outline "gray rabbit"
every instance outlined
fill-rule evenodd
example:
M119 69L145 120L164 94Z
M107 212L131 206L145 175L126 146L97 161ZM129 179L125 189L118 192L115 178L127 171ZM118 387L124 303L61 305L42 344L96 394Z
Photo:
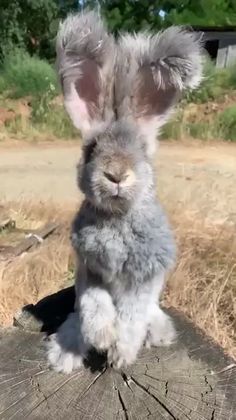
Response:
M48 360L57 371L71 372L75 368L80 367L90 348L94 347L99 351L107 351L109 363L118 368L133 363L143 345L169 345L175 338L176 334L171 320L159 306L159 297L164 285L165 273L173 266L175 259L175 243L165 215L156 197L152 160L158 130L167 120L182 91L187 88L196 88L200 82L202 71L202 52L201 43L194 33L186 31L182 28L172 27L156 35L146 33L122 35L117 42L107 32L99 16L93 11L67 17L60 29L57 42L58 67L66 108L76 127L80 128L84 140L82 157L78 166L78 185L85 195L85 199L73 223L71 237L78 260L75 312L69 316L57 333L52 336L48 344Z

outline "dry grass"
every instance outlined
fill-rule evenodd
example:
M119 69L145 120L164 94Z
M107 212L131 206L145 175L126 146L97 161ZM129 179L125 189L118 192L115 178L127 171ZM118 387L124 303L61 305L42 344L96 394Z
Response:
M168 280L168 287L163 300L167 306L173 306L181 310L210 336L223 346L232 356L236 357L235 319L236 307L235 299L236 295L236 240L233 229L225 224L217 226L206 224L202 218L192 217L185 207L174 211L173 203L169 202L169 211L176 234L179 250L178 262L175 270ZM63 227L59 235L47 240L35 250L7 263L1 263L0 270L0 324L5 325L11 324L13 314L23 305L36 302L44 296L54 292L68 284L68 278L73 266L71 250L68 238L69 224L74 212L71 208L59 208L52 205L13 204L9 207L13 209L18 225L35 228L49 220L60 220Z
M70 221L73 215L73 209L51 205L26 203L16 204L12 203L7 206L10 212L14 216L17 226L26 229L35 229L51 220L59 220L62 226L60 233L44 241L44 243L31 252L23 254L15 259L0 263L0 324L6 326L11 324L14 313L24 305L31 303L35 303L45 296L54 292L68 284L69 275L71 271L72 258L69 240L69 227Z
M234 357L236 357L236 283L236 244L235 231L225 225L208 227L203 221L195 220L186 220L182 214L181 221L179 217L174 217L173 223L176 227L176 235L179 252L179 257L175 270L169 279L167 291L164 299L166 306L172 306L181 310L192 320L210 336L221 345Z

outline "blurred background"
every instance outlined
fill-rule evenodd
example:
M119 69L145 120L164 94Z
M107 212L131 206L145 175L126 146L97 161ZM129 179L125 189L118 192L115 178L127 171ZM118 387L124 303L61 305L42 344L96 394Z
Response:
M55 54L55 39L59 23L68 13L79 11L87 7L97 7L105 17L109 28L116 33L120 31L136 31L146 29L157 31L173 24L184 24L203 34L209 57L205 66L205 78L199 91L193 94L189 93L183 100L173 124L168 124L162 135L163 138L179 139L188 137L208 140L217 138L232 141L236 140L236 112L235 99L236 81L236 0L230 0L165 0L156 1L142 0L109 0L105 1L79 0L12 0L1 0L0 11L0 140L12 133L18 138L30 135L31 139L37 139L46 129L47 135L66 138L72 138L77 135L65 115L58 97L59 89L54 68ZM189 103L202 104L197 109ZM20 97L24 100L17 101Z

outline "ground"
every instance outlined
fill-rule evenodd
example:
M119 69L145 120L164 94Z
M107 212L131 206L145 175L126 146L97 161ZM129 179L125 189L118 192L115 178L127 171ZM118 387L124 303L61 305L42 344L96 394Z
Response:
M232 355L236 356L235 321L236 272L235 268L236 246L234 234L236 223L236 145L223 143L195 143L161 142L155 162L157 170L158 192L173 224L179 248L179 255L176 268L168 282L168 291L164 297L165 304L174 306L181 309L201 327L216 340ZM82 197L77 189L75 179L75 167L80 155L80 143L59 143L34 145L7 142L0 145L0 197L5 209L13 214L19 226L36 227L47 220L58 218L68 225L75 209ZM34 302L45 295L58 289L64 284L71 262L71 255L67 229L62 230L61 237L47 241L40 248L7 265L0 266L0 322L8 326L12 321L12 315L23 304ZM0 241L8 243L10 237L5 232Z

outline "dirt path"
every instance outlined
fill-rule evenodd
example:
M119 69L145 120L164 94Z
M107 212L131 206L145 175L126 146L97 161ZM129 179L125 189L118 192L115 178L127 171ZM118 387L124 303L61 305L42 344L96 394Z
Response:
M24 146L23 144L22 148L16 147L6 148L0 148L0 197L4 200L16 200L23 197L25 199L40 199L45 200L49 199L56 200L75 200L78 196L78 192L75 181L75 167L80 155L80 148L78 145L70 146L53 145L44 147L40 146Z
M177 203L186 203L191 211L202 211L209 219L213 218L216 222L226 219L236 221L236 145L221 144L212 146L206 145L185 145L161 143L156 162L158 169L159 190L164 199L173 201ZM80 155L80 148L79 144L69 145L36 146L6 147L0 146L0 199L5 201L31 198L45 200L73 201L78 199L79 193L76 187L75 176L75 167Z

